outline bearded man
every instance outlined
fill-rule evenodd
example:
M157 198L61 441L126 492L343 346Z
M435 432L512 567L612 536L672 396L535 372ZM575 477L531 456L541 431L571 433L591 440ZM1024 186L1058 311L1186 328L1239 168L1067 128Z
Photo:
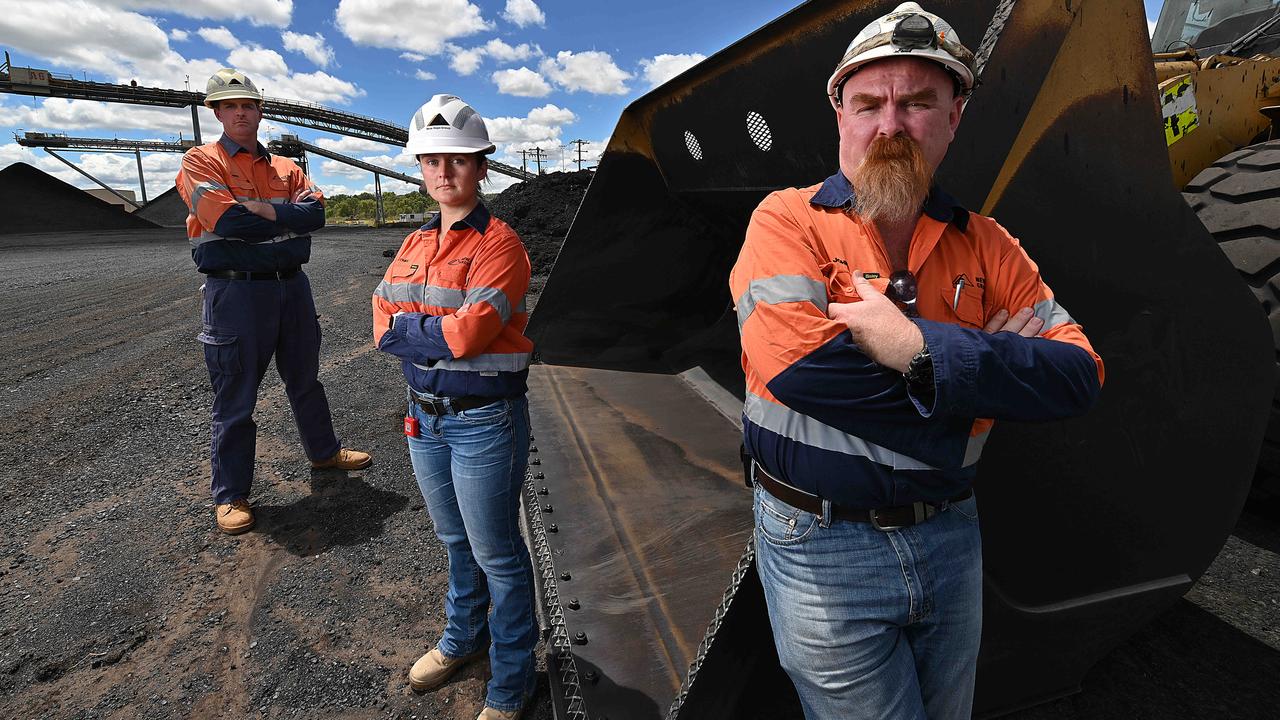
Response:
M1103 366L1083 332L1061 305L1017 240L992 219L968 211L933 182L975 83L973 57L946 22L909 1L869 25L855 38L826 84L839 129L839 171L817 186L773 192L755 210L729 284L737 306L746 381L743 442L752 462L757 563L780 660L796 686L807 718L969 718L981 627L981 544L973 485L978 460L994 419L1046 420L1084 413L1102 388Z

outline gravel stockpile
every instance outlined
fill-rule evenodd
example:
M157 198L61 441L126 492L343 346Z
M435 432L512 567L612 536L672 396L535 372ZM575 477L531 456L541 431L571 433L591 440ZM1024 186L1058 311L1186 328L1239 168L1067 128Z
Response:
M156 224L96 198L32 166L19 162L0 170L0 197L10 198L0 218L0 234L155 228Z
M176 187L173 187L153 199L141 209L135 211L134 215L145 219L161 227L185 227L188 209Z
M492 213L512 226L524 242L532 264L532 277L528 302L531 310L545 283L557 255L593 175L591 171L584 170L570 173L557 172L544 175L511 186L486 203Z
M348 445L373 452L374 465L361 473L312 472L301 449L279 377L268 371L257 407L256 530L234 539L215 531L208 492L208 414L211 395L199 343L199 283L182 230L0 236L0 431L0 718L474 718L483 700L486 666L478 662L435 693L418 696L408 690L404 673L442 631L447 560L424 509L402 439L403 391L398 361L372 348L369 299L403 230L333 229L317 233L309 267L322 329L321 372L338 431ZM1084 680L1083 693L1012 715L1023 720L1166 718L1275 718L1280 697L1280 510L1253 502L1216 562L1188 596L1106 657ZM529 720L551 718L544 674ZM763 697L758 718L800 717L771 710Z

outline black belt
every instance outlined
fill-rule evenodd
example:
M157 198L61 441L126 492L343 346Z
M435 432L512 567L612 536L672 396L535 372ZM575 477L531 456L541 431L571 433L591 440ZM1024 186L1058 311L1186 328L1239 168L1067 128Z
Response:
M889 530L917 525L933 517L945 503L918 501L911 504L871 510L846 508L831 504L831 517L836 520L871 523L878 530ZM752 479L772 495L792 506L818 516L822 516L822 499L777 480L768 474L758 463L752 460ZM973 494L970 489L950 499L946 503L958 502L969 498Z
M474 396L464 396L452 398L422 398L411 392L411 398L422 410L428 414L437 416L457 413L498 402L501 398Z
M206 273L208 277L233 280L284 280L294 277L300 272L300 268L292 268L287 270L275 271L249 271L227 270L217 270Z

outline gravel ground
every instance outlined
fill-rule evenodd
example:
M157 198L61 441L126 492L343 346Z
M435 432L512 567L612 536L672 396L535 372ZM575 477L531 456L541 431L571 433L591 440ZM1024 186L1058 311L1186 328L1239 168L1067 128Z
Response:
M399 365L370 345L369 297L387 263L381 252L398 245L404 230L326 230L317 234L310 273L325 336L321 369L338 431L348 445L373 452L374 467L357 473L312 472L302 452L278 375L268 373L258 400L258 465L252 498L260 515L256 531L236 539L214 530L208 494L208 381L198 344L198 284L181 230L0 236L0 527L0 718L329 717L474 718L482 703L485 668L474 665L438 692L418 697L407 690L404 671L439 636L447 557L432 533L402 444ZM1019 718L1280 717L1280 509L1255 501L1206 577L1178 604L1109 655L1089 674L1079 695L1018 713ZM551 717L544 676L530 719Z

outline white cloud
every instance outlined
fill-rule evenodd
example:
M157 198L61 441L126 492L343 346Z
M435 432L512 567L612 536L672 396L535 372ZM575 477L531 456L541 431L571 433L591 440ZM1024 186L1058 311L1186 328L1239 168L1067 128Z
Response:
M170 39L180 42L187 41L191 35L187 31L175 28L169 32Z
M661 54L649 59L641 59L640 64L644 79L649 83L651 87L656 87L705 59L704 55L697 53L689 54Z
M451 46L448 50L451 56L449 62L450 67L460 75L465 76L473 74L479 67L483 59L484 49L480 48L465 49Z
M1147 19L1148 28L1148 32L1149 38L1153 37L1154 33L1157 23L1155 20Z
M545 14L533 0L507 0L505 8L502 14L503 18L522 28L532 24L541 26L545 25Z
M530 111L526 117L498 117L485 119L492 142L503 144L505 152L517 151L541 146L545 151L559 147L563 126L578 119L572 111L549 104Z
M528 120L533 123L556 126L568 124L576 120L577 116L570 110L565 108L560 108L553 104L549 104L532 110L528 113Z
M626 81L633 75L619 68L608 53L601 51L587 51L575 54L569 51L561 51L553 58L547 58L540 65L540 71L565 90L572 92L581 90L597 94L609 94L620 95L628 92Z
M358 168L336 160L326 159L320 165L321 172L330 176L338 176L356 179L366 178L372 174L363 169Z
M430 81L435 80L437 76L433 73L419 69L415 71L414 78L425 81Z
M513 70L509 69L495 72L490 77L497 86L500 93L516 96L527 97L543 97L551 93L551 88L539 73L522 66L521 68Z
M386 144L360 138L343 137L341 138L320 138L315 141L317 146L336 152L349 155L364 152L385 152L390 148Z
M217 46L230 50L238 48L241 44L227 28L223 27L209 28L211 27L201 27L196 31L198 35L206 41Z
M275 51L258 47L251 48L237 48L228 55L227 60L229 65L259 80L265 77L275 77L287 75L289 71L286 63L281 55Z
M22 4L20 11L0 12L0 37L4 37L4 45L16 55L27 55L51 61L54 65L74 70L108 68L130 63L154 61L169 52L168 37L151 19L134 13L77 2L47 0ZM25 64L39 65L28 59Z
M365 96L365 91L352 83L333 76L322 71L318 71L311 73L298 73L286 76L267 77L257 83L265 95L314 103L348 105L353 98Z
M421 62L427 59L426 55L413 52L402 52L399 57L402 59L412 62Z
M340 0L336 15L337 27L350 39L358 44L399 49L427 55L438 54L446 41L480 32L491 26L481 15L480 8L467 0ZM424 27L429 29L429 37L425 37Z
M232 20L246 20L255 25L271 25L286 28L290 23L294 0L183 0L175 3L170 0L97 0L96 5L107 5L125 9L159 11L163 13L173 13L199 19Z
M323 35L319 33L309 35L287 31L281 34L284 47L286 50L302 54L320 68L327 68L335 59L334 51L325 42Z
M496 38L491 40L483 46L485 54L500 62L513 62L525 60L537 55L542 55L539 46L525 43L515 46L510 45Z
M45 132L67 132L91 129L111 132L135 130L148 130L181 135L189 139L193 137L190 112L186 109L131 107L94 101L46 98L29 101L33 104L11 105L0 99L0 126ZM202 133L207 134L221 128L211 111L201 107L200 114Z

